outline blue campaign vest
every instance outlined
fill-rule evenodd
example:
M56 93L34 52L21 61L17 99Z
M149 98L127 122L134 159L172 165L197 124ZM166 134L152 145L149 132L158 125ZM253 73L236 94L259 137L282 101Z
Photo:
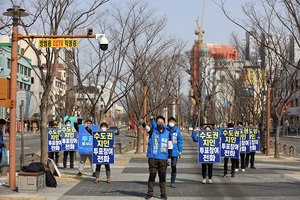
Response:
M153 134L152 132L151 138L149 138L148 144L147 157L161 160L167 160L168 158L168 147L169 133L170 133L166 128L161 134L157 129L153 129Z

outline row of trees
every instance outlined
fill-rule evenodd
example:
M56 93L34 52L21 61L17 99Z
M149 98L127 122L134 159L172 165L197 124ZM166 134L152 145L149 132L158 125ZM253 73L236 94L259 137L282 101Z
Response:
M94 33L105 33L109 40L109 50L101 51L98 42L92 39L81 39L79 49L70 49L61 54L62 49L47 49L45 53L41 52L35 45L30 45L35 52L38 62L38 68L35 72L39 78L43 89L40 107L41 124L41 159L42 163L47 163L47 115L51 105L62 101L70 103L69 99L75 91L80 91L88 96L89 101L85 103L87 111L83 118L92 117L95 122L101 122L104 116L117 101L121 101L123 106L133 122L137 125L140 118L159 113L161 108L167 105L177 90L178 82L177 76L181 76L180 63L180 56L184 47L183 43L175 38L162 34L166 22L166 18L157 18L153 9L144 1L115 2L111 0L98 0L90 1L64 0L56 1L49 0L45 1L31 1L20 6L30 13L29 17L22 19L22 27L26 34L35 33L51 35L64 34L85 34L88 27L93 27ZM68 90L65 95L61 96L57 100L49 98L51 92L57 66L62 61L75 76L75 87ZM107 83L112 85L108 99L101 109L97 107ZM11 26L9 18L1 17L1 34L9 33ZM95 86L100 83L104 86L91 95L84 86L88 79ZM148 99L147 113L143 113L143 103L144 98ZM42 56L46 61L46 71L42 64ZM144 86L148 88L146 96L142 94ZM65 114L72 111L65 110Z

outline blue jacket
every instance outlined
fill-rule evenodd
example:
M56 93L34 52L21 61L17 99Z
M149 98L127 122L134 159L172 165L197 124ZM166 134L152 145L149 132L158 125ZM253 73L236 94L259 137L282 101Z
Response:
M168 141L170 132L166 128L162 131L164 132L159 132L159 130L155 129L151 129L150 138L149 136L148 144L147 157L161 160L168 160Z
M173 157L177 157L179 156L179 152L182 152L182 135L178 127L176 126L175 126L172 128L167 125L165 128L170 132L169 139L167 140L172 140L173 145L172 156ZM155 120L152 119L151 122L152 128L156 128L157 126Z
M195 130L193 131L191 136L194 142L198 142L198 131Z

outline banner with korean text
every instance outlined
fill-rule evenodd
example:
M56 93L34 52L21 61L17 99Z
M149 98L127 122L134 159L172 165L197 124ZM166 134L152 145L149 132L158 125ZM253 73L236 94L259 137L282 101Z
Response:
M92 156L93 164L114 164L114 133L109 131L93 131L93 154Z
M62 147L62 151L77 151L78 149L78 134L76 130L73 126L61 126L61 137Z
M221 157L230 158L239 158L240 152L240 133L239 129L229 128L221 128L219 129L221 136Z
M220 135L218 131L219 130L201 130L199 131L198 132L198 162L201 163L212 163L219 162L221 161L220 154Z
M49 128L47 129L48 141L48 152L57 152L61 151L61 133L60 129L56 128Z
M78 142L78 153L84 155L92 155L93 153L93 138L92 133L89 133L84 125L79 125L78 128L79 133ZM93 131L97 131L98 129L98 125L89 125L88 127Z
M259 132L258 128L249 128L249 132L250 144L250 152L252 152L259 151L260 149L260 139Z

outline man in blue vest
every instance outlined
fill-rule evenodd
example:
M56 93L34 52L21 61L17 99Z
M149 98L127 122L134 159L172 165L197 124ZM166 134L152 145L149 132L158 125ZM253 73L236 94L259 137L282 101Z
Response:
M156 119L157 128L151 128L144 123L141 124L149 134L147 154L148 160L149 169L148 190L147 194L146 199L149 199L153 197L153 193L154 189L156 175L158 171L160 189L161 191L161 199L167 199L166 192L166 175L168 155L168 143L170 131L165 127L165 118L162 116L158 116Z

